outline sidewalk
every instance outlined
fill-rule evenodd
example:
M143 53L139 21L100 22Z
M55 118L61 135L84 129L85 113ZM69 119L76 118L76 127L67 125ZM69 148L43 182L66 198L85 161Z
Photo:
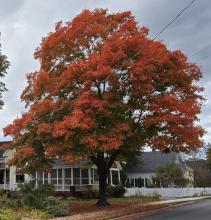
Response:
M192 197L184 198L172 199L168 200L168 199L166 200L154 202L149 203L147 204L154 205L160 205L167 204L172 203L170 204L175 203L186 202L199 200L204 199L211 198L211 196L201 196L199 197Z

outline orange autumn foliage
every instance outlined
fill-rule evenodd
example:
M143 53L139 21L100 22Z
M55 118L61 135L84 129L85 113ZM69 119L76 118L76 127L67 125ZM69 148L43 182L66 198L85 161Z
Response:
M55 30L42 40L40 47L35 51L35 57L40 63L40 70L27 75L28 84L22 94L21 98L26 104L28 108L23 115L4 128L4 134L14 137L12 147L16 150L13 162L16 166L32 169L35 164L45 162L55 157L60 157L66 161L73 162L74 158L91 157L96 164L99 153L106 153L107 157L115 160L118 155L127 156L146 146L164 151L181 151L188 152L201 147L204 131L196 122L201 109L203 97L200 93L203 89L195 84L201 77L201 72L197 65L189 62L186 56L180 51L169 51L163 42L151 40L148 35L148 29L144 27L140 28L131 12L109 14L106 10L98 9L93 11L85 10L71 21L64 24L57 23ZM101 155L101 159L105 157Z

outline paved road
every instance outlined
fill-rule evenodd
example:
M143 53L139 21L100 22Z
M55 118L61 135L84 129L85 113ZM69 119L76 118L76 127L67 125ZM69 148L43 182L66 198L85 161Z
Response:
M151 216L145 217L140 218L140 220L211 220L211 200L201 200L190 204L167 210L161 212L163 213L158 213Z

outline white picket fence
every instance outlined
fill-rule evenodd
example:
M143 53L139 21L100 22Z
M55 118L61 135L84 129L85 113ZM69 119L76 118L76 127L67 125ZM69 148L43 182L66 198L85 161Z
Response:
M188 197L198 196L207 195L211 195L211 188L127 188L127 191L125 195L126 197L131 196L139 195L148 196L159 195L163 197L173 197L177 198Z

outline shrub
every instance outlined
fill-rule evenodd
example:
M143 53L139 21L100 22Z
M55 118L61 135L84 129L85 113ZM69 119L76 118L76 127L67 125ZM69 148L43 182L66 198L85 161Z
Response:
M5 196L0 196L0 207L3 208L4 208L7 202L7 197Z
M3 196L5 194L5 190L1 189L0 190L0 196Z
M21 220L21 216L15 212L11 209L7 209L5 210L1 210L0 213L0 220Z
M3 211L0 211L0 220L8 220L9 219L7 214Z
M22 203L26 206L27 206L39 209L42 202L45 198L54 194L54 186L47 184L42 185L40 184L36 189L34 183L30 182L31 183L26 183L19 186L20 190L22 196L21 197Z
M112 197L117 198L123 197L127 190L126 189L123 185L118 185L114 186L110 185L107 187L107 193L108 197Z
M45 212L46 212L51 215L58 217L61 216L65 216L69 214L69 206L65 203L58 199L54 197L50 196L51 197L48 197L43 200L41 209Z
M22 200L20 199L8 199L10 198L6 199L5 203L5 207L8 208L14 209L18 209L22 207Z
M155 200L159 200L161 196L162 195L160 195L157 193L153 193L152 198Z
M28 213L26 213L25 217L29 217L35 219L49 219L47 218L51 217L48 213L40 210L32 209L34 210L32 210Z
M30 183L25 183L20 186L21 198L22 203L24 206L34 208L43 211L42 213L38 211L35 214L37 213L37 215L41 213L42 216L43 213L47 213L53 216L64 216L68 214L69 212L69 206L58 199L52 196L54 193L54 186L47 184L43 185L41 184L36 188L33 182Z
M36 193L40 193L38 194L41 195L45 197L47 196L51 196L54 195L55 191L55 186L51 184L40 184L36 190Z
M7 196L13 199L17 199L21 197L21 193L18 191L11 191L7 193Z
M36 191L35 187L33 183L26 183L19 186L19 188L21 193L21 197L22 203L26 206L37 208L38 207L40 202L42 201L42 197L40 198Z
M94 199L98 198L99 194L98 190L94 189L90 188L92 187L87 187L86 189L82 191L82 198L85 199Z
M3 208L8 208L17 209L21 207L22 207L22 201L19 199L13 199L9 198L5 195L4 195L0 197L0 207Z

